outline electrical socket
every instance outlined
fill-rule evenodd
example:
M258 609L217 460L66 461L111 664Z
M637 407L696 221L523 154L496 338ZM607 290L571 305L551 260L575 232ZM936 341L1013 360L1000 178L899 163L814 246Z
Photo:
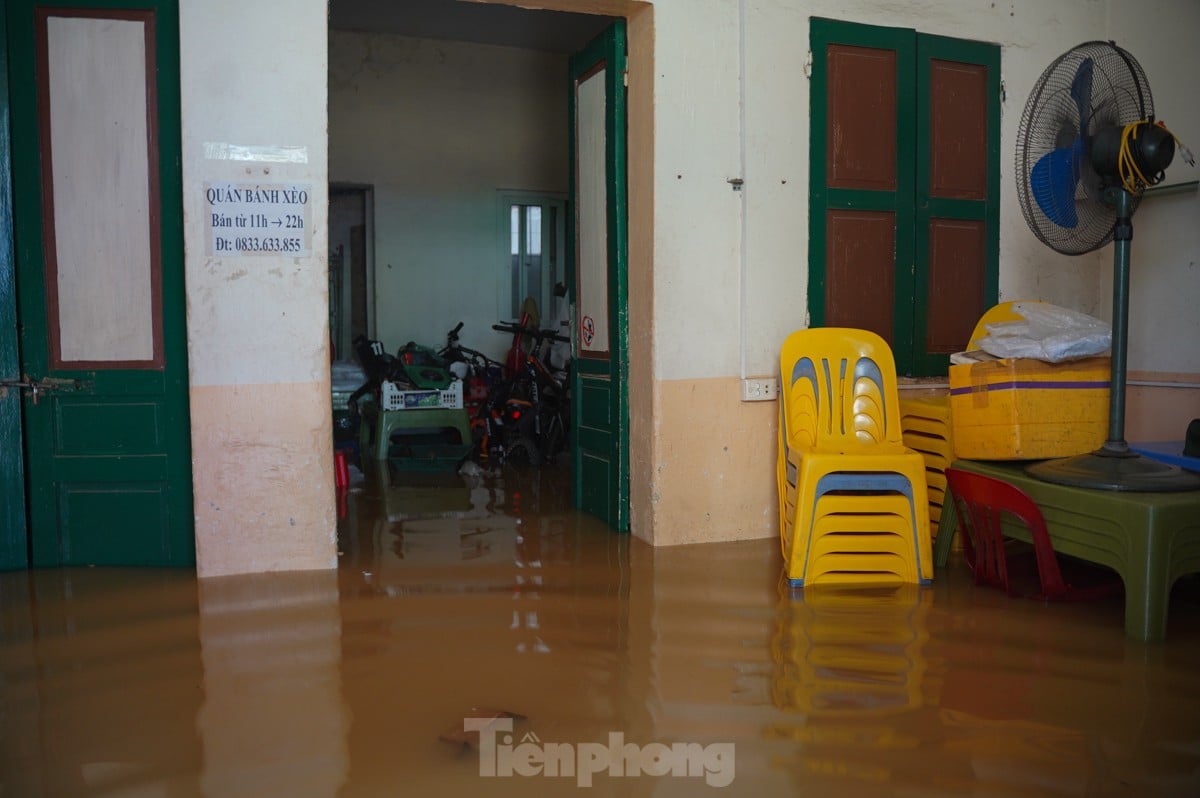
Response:
M776 401L778 383L776 378L748 378L742 380L742 401Z

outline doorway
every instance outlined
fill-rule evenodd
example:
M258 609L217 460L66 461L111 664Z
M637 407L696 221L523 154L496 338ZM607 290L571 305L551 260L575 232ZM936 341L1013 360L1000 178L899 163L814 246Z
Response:
M531 11L502 3L470 4L431 0L410 4L392 20L387 11L356 0L335 0L330 9L330 181L372 182L376 215L373 337L390 353L410 341L437 348L446 332L462 322L461 343L502 361L512 336L492 331L493 323L517 320L513 275L533 279L516 268L510 243L512 203L503 203L503 213L497 213L495 197L517 195L568 196L573 178L568 120L573 100L567 89L570 57L584 48L613 18L547 10ZM548 307L539 307L542 322L555 318L553 288L539 277L535 292ZM347 302L335 292L346 281L336 279L330 294L338 306ZM621 425L626 440L615 446L628 458L627 425ZM332 245L331 272L337 269L338 249ZM530 229L531 220L519 216L517 228ZM616 418L628 415L605 410L595 415ZM344 337L333 314L335 341ZM331 231L336 201L331 191ZM612 70L619 85L623 70Z
M334 359L349 359L353 350L353 342L358 336L374 337L375 324L374 279L374 192L371 186L331 184L329 192L329 281L330 332Z

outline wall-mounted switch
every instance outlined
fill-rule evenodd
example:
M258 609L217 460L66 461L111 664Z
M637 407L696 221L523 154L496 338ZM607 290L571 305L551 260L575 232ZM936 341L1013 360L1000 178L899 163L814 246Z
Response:
M742 380L742 401L774 401L777 397L777 378L749 378Z

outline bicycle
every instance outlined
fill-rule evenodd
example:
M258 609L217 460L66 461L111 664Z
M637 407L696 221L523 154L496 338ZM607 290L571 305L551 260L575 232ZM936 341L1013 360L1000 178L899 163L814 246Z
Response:
M556 372L547 365L543 353L547 344L554 341L569 342L569 338L551 329L535 329L522 324L501 323L492 325L494 330L514 334L514 341L526 336L536 342L525 355L509 382L506 406L517 435L507 448L505 455L508 460L525 460L532 464L546 464L554 462L567 445L570 404L566 371Z
M478 351L461 345L459 333L465 324L461 320L454 328L447 332L445 346L438 350L437 355L441 360L449 364L464 363L473 370L478 370L482 371L492 367L501 369L501 364Z

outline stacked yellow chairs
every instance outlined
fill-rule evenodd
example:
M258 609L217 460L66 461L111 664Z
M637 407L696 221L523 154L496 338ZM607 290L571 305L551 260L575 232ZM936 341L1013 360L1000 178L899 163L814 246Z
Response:
M946 478L944 472L954 462L952 424L950 412L949 395L902 398L899 403L901 416L902 442L908 447L920 453L925 461L930 521L935 529L940 519L946 491Z
M787 577L793 586L828 584L931 584L933 573L925 460L903 444L893 354L884 340L870 331L842 328L818 328L793 332L782 344L780 359L780 416L777 467L781 543Z

